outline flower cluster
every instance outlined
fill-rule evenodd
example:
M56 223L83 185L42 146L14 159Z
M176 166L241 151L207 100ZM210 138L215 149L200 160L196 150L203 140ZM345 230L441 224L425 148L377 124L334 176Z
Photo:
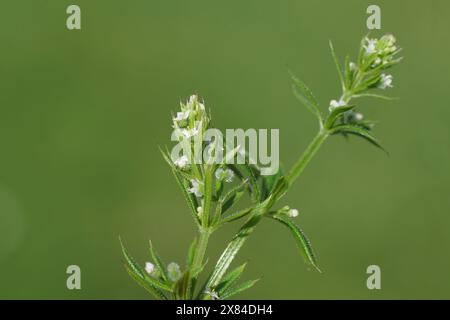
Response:
M192 95L186 103L180 103L181 111L177 112L175 117L173 117L173 126L176 136L180 141L185 140L193 141L197 137L201 137L203 133L208 127L210 120L205 109L204 103L200 102L197 95ZM177 166L182 167L186 166L188 158L180 158L178 162L176 162Z
M398 46L394 35L387 34L378 39L365 37L361 42L358 60L354 63L347 57L343 70L337 62L343 89L341 97L330 101L329 110L331 113L337 109L345 110L340 118L342 124L353 124L362 126L368 130L373 126L372 122L363 120L364 118L363 114L355 111L351 103L351 99L367 96L382 98L388 98L381 95L369 93L371 90L376 89L386 90L393 87L393 76L386 71L400 62L402 58L396 57L401 50Z
M351 99L365 94L368 90L377 88L384 90L393 87L393 76L386 73L386 70L399 63L402 58L396 57L401 50L396 43L396 38L392 35L388 34L383 36L379 39L365 37L362 42L360 48L360 52L357 63L353 62L347 59L341 81L342 81L343 93L339 100L331 100L329 108L330 112L337 108L348 106Z

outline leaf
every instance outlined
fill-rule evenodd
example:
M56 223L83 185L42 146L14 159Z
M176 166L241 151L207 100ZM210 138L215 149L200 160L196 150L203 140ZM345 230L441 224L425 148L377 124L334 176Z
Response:
M231 214L226 214L228 215L223 216L220 222L222 224L234 221L246 216L247 215L253 210L253 207L251 207L241 210L240 210Z
M266 207L272 207L272 205L286 193L289 187L289 182L286 178L285 176L281 176L277 181L269 198L268 197L269 203Z
M221 299L226 299L232 296L240 293L246 290L251 288L255 284L260 280L258 279L256 280L250 280L243 283L224 292L220 298Z
M149 241L150 249L150 253L152 261L153 261L158 269L161 273L161 275L164 281L167 281L168 279L167 271L160 257L154 248L154 247L151 241Z
M293 92L296 98L319 120L320 124L322 124L322 118L317 100L315 98L310 89L290 71L291 78L293 82Z
M317 265L316 259L309 240L301 229L290 219L284 216L278 215L273 215L269 216L276 220L280 222L289 228L292 233L293 234L299 248L304 259L307 264L313 266L317 271L322 272Z
M166 284L155 278L148 276L146 272L140 267L128 253L125 248L121 240L120 240L122 251L128 266L133 273L152 287L172 292L172 288Z
M283 174L282 168L278 168L280 169L273 175L267 176L263 176L262 181L262 200L263 200L267 199L272 192L277 182Z
M188 192L188 188L185 182L186 180L182 177L181 177L170 158L169 157L164 151L160 149L161 152L164 158L169 165L178 185L180 188L184 197L187 202L191 212L191 215L194 219L197 225L201 225L197 214L197 210L198 204L196 199L193 195Z
M384 96L386 95L375 94L367 93L361 93L363 94L354 95L353 98L360 98L369 97L381 99L390 101L397 100L399 99L395 97Z
M366 129L356 125L340 125L336 127L331 131L332 134L341 133L348 134L352 134L363 138L375 146L379 148L389 155L389 153L383 148L378 140Z
M326 120L325 124L325 128L330 129L333 127L336 121L340 116L346 112L351 110L355 108L355 106L353 105L348 105L350 106L345 106L334 108L331 112Z
M182 300L187 300L189 296L190 292L190 274L189 270L188 270L183 273L183 274L181 278L177 281L174 288L175 288L175 293L178 298Z
M220 216L221 215L229 209L239 200L243 193L243 190L247 184L248 180L243 180L239 185L233 188L222 197L219 200L219 202L216 209L217 209L216 215Z
M252 192L251 195L253 202L258 202L261 196L261 194L256 175L255 174L251 166L247 161L247 159L246 158L246 163L242 165L242 166L244 170L247 174L251 187Z
M190 267L191 267L194 259L196 247L197 245L197 238L194 238L194 239L191 244L188 251L187 261L187 265Z
M155 298L161 300L167 300L167 297L158 289L150 285L146 282L140 277L126 264L124 264L125 269L132 279L133 279L146 290Z
M215 290L219 295L219 296L234 284L240 277L244 271L246 266L246 262L240 266L236 268L224 276L223 280L219 283L215 289Z
M345 92L346 87L344 77L341 66L337 57L332 41L330 39L329 44L331 52L336 68L337 69L339 78L341 82L342 88Z
M347 89L350 89L353 79L353 73L351 69L350 63L351 63L349 54L347 55L345 59L344 67L345 73L345 85Z
M253 230L255 225L259 222L263 215L255 215L250 218L233 238L224 251L217 262L215 267L204 288L212 288L216 286L220 281L227 270L229 266L249 235L251 234Z

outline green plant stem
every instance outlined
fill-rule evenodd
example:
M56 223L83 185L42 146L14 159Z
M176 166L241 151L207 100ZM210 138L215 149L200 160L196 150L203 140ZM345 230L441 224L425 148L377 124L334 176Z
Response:
M192 269L195 270L202 267L203 262L205 255L209 239L211 233L210 229L200 227L199 236L195 253L192 265Z
M208 228L210 224L210 215L212 199L213 181L213 168L208 167L205 171L205 182L204 188L205 192L203 205L202 224L203 228Z
M208 281L206 287L214 287L219 283L230 265L250 234L252 233L264 214L268 212L271 208L264 205L255 209L250 219L241 227L239 231L228 245L220 257L216 265L215 270ZM329 135L328 131L324 128L322 128L313 140L294 165L286 177L289 183L289 187L297 179L320 148Z
M313 140L309 145L302 155L297 161L286 176L286 179L290 186L298 178L305 168L310 161L317 152L323 143L329 135L328 131L324 128L319 131L319 132Z

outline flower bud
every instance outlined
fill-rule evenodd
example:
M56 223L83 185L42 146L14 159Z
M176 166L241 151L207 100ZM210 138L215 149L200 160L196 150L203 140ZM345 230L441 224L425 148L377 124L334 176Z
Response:
M155 270L154 264L153 264L150 262L146 262L145 265L145 270L150 276Z
M168 276L170 280L174 282L178 281L181 277L181 272L180 267L177 263L173 262L171 262L167 267Z

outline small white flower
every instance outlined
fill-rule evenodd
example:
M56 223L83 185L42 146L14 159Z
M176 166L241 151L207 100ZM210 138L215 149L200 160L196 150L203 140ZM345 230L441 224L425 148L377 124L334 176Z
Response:
M183 137L187 139L191 139L190 138L195 136L199 133L199 129L197 128L193 128L191 129L181 129L180 131Z
M185 155L181 156L181 157L174 161L174 164L178 167L182 169L186 167L188 165L189 161L188 157Z
M294 218L298 216L299 214L298 210L296 209L290 209L287 214L289 217Z
M150 262L146 262L145 265L145 271L150 275L152 274L155 269L154 265Z
M177 112L177 114L175 118L173 118L173 120L178 122L181 121L185 120L189 117L190 111L191 110L187 110L183 112Z
M389 88L393 87L393 76L391 75L381 74L381 77L380 82L378 86L378 88L383 89L383 90Z
M180 131L183 137L187 139L191 138L190 137L191 132L190 131L189 129L181 129Z
M191 95L189 99L189 102L188 103L192 105L193 104L197 101L198 98L197 95L193 94L195 95Z
M382 63L382 59L378 57L377 59L376 57L376 59L372 65L373 69L374 68L381 64Z
M376 45L377 47L378 40L376 39L367 39L367 44L368 45L364 46L367 55L372 54L377 52Z
M359 121L363 120L364 117L362 113L355 113L354 118L355 116L355 120Z
M329 110L331 111L335 109L336 108L343 107L341 106L346 106L346 103L342 100L336 101L338 100L331 100L330 103Z
M197 180L193 179L191 182L192 187L188 189L189 192L195 194L195 196L200 197L204 196L203 195L200 184Z
M222 179L229 183L233 182L234 176L234 172L230 169L223 170L222 168L218 168L215 172L215 175L218 180L222 180Z
M197 210L197 215L200 216L201 216L202 212L203 214L203 209L200 205L196 210Z

